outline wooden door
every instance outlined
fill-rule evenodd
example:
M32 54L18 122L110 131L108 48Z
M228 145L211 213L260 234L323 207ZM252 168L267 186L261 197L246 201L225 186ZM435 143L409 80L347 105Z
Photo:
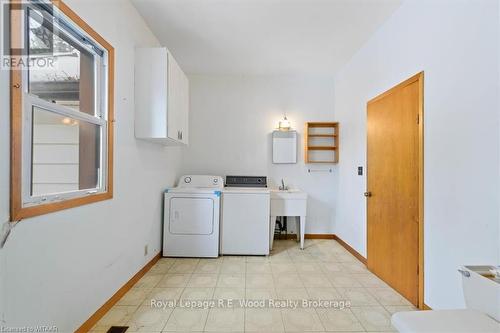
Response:
M367 193L367 243L368 247L367 260L368 269L382 279L416 306L423 304L422 281L418 274L422 273L420 248L422 219L422 147L422 117L423 73L420 73L368 102L367 111Z

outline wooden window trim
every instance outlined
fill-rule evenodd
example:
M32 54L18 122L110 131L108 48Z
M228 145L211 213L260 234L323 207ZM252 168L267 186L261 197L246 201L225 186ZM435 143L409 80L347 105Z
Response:
M52 0L52 4L56 7L81 29L108 51L108 66L107 99L108 103L107 128L107 166L106 191L72 199L27 207L22 207L22 125L22 70L11 68L11 86L10 90L11 112L11 166L10 171L11 175L10 194L10 217L12 221L18 221L23 219L97 202L113 198L113 147L114 125L114 48L63 2L59 0ZM22 21L17 12L10 10L10 35L11 41L20 41L23 28ZM11 5L11 9L21 1L14 0ZM12 52L13 57L19 57L22 55L16 55Z

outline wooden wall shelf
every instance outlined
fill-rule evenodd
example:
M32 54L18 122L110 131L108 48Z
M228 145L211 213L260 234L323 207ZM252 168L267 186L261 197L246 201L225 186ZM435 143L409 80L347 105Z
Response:
M309 134L308 137L337 137L337 135L331 134Z
M305 163L312 163L335 164L339 162L339 126L338 122L306 122L305 149Z
M308 149L311 150L334 150L338 149L336 147L326 146L309 146Z

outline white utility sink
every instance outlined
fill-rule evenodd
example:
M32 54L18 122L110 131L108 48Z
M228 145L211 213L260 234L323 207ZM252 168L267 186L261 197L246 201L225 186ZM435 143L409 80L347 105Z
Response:
M298 189L289 189L285 190L273 189L271 191L271 200L274 199L282 199L299 200L303 200L307 199L307 193L304 192Z
M270 248L272 249L276 216L295 216L300 218L297 221L297 234L301 249L304 247L304 236L306 219L307 203L307 193L297 189L288 189L286 190L272 189L270 197L271 201L270 216Z

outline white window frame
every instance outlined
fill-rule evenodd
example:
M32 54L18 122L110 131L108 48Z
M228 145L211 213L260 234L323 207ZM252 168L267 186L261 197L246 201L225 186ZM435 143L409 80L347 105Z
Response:
M74 23L56 7L52 6L55 28L81 47L94 55L94 103L95 116L76 110L66 106L53 103L29 93L29 75L28 70L22 70L22 85L23 89L22 96L22 175L21 186L23 207L30 207L53 202L57 202L107 192L108 164L108 65L108 51ZM98 185L94 188L33 196L31 192L32 186L32 174L33 160L32 156L33 134L33 111L34 107L66 117L77 120L84 121L99 126L100 130L100 149L99 153L100 167L98 171ZM65 33L64 27L59 25L61 21L68 25L90 43L80 42L69 33ZM29 29L28 9L24 14L23 31L25 44L29 43L27 36ZM101 51L102 55L94 51L96 47ZM52 33L57 34L56 29Z

